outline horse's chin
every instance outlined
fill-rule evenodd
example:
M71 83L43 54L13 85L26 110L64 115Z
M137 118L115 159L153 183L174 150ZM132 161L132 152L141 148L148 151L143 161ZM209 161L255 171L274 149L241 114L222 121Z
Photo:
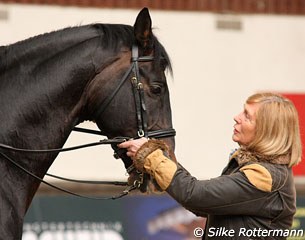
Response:
M168 156L167 157L171 160L176 163L177 161L174 151L175 151L175 142L174 138L166 138L163 140L168 147L169 149L168 154L167 152Z

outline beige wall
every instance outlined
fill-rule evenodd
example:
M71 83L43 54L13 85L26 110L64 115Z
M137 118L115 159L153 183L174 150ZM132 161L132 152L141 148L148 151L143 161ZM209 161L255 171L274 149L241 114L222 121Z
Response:
M202 179L218 176L228 159L229 152L236 147L231 138L234 123L233 116L241 111L245 98L254 92L265 90L285 92L305 92L305 17L266 15L248 15L222 16L214 14L194 12L177 12L151 11L155 32L170 54L173 63L174 73L174 80L169 77L174 125L177 131L176 144L176 152L178 160L195 176ZM128 10L98 9L65 7L49 7L18 5L0 5L0 12L7 12L8 19L0 18L0 45L8 44L34 35L70 26L96 22L133 24L138 11ZM74 153L62 153L51 167L50 172L63 175L69 177L101 179L126 179L122 163L112 158L111 148L103 146L85 150L80 150ZM100 138L73 132L66 146L90 142ZM238 22L242 24L240 30L225 30L216 28L216 22L224 18ZM84 125L93 125L88 122Z

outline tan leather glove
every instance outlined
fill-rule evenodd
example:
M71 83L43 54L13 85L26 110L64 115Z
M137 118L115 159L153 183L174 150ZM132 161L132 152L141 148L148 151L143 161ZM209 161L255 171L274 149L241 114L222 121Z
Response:
M149 139L148 142L144 143L136 153L135 156L134 164L135 168L142 172L147 172L144 168L145 161L148 155L149 155L158 149L162 150L164 155L168 155L169 148L168 147L164 141L155 139Z
M139 170L143 172L148 173L154 178L162 190L167 190L165 189L169 186L177 169L176 163L172 161L167 157L169 149L167 145L162 140L150 139L148 142L142 145L135 155L134 162L135 167Z

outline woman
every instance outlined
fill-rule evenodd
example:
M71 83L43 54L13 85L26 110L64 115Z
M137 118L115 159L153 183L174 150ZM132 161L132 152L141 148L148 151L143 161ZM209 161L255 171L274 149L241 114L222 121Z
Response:
M297 112L292 102L280 95L272 93L257 93L248 98L241 113L234 117L235 125L232 139L241 146L231 155L230 160L220 177L201 181L192 176L181 165L169 160L167 156L167 147L161 140L148 140L143 138L122 143L119 147L127 149L127 155L133 159L136 168L151 175L156 180L160 187L175 199L184 207L199 216L203 216L208 218L203 239L287 239L296 209L296 196L291 167L297 164L301 158L301 145L298 118Z

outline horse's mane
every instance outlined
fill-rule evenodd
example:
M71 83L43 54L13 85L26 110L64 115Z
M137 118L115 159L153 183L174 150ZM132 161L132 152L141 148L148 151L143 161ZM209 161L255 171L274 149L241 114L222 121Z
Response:
M109 42L107 38L114 40L112 35L118 35L118 32L125 33L121 35L126 36L127 30L125 29L132 28L125 25L112 25L113 27L109 25L95 24L88 25L71 27L70 27L59 30L46 33L29 38L4 47L0 51L0 59L1 57L0 66L1 70L4 62L8 66L12 65L17 61L21 62L26 61L30 58L32 59L34 58L41 59L45 57L49 57L72 46L96 37L101 38L102 44L105 44L105 48L117 41L110 41ZM103 28L107 34L103 34Z
M17 64L24 63L30 61L34 61L33 59L38 62L51 57L64 50L78 44L94 38L99 40L95 42L102 44L103 48L116 51L118 47L123 45L129 48L135 41L132 27L128 25L118 24L91 24L81 26L69 27L59 30L35 36L15 43L7 46L0 46L0 75L7 70ZM170 61L166 51L154 35L153 39L155 47L155 58L161 58L166 61L166 66L171 70Z

